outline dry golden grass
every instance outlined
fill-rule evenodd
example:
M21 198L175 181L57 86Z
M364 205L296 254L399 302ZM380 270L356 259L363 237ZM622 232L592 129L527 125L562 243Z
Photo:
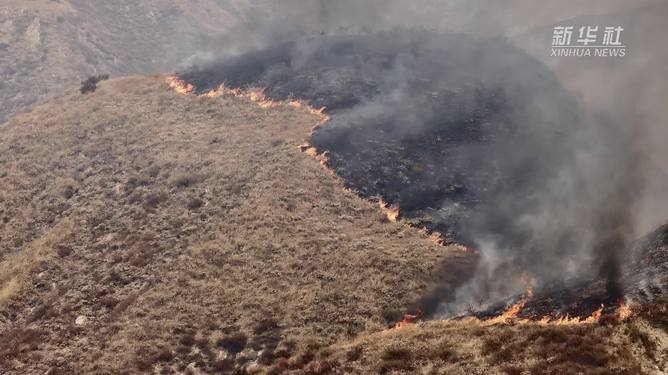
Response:
M418 297L430 279L430 273L449 257L460 257L458 250L437 246L415 230L385 221L377 206L348 192L315 160L297 149L317 120L309 111L285 107L261 109L251 102L235 98L208 99L182 96L169 91L162 77L120 79L102 82L96 93L81 95L75 89L1 126L0 156L3 209L0 275L6 300L1 306L0 330L32 329L39 333L40 343L27 357L20 355L0 365L8 373L43 372L51 368L79 372L112 373L166 368L182 371L190 364L205 372L244 363L243 357L230 362L225 353L245 336L246 361L267 364L286 357L308 362L311 351L363 332L383 330L388 325L380 312L389 309L403 310ZM86 316L87 324L74 325L78 316Z
M646 315L642 313L627 321L621 322L614 319L601 320L607 323L572 325L548 325L536 323L501 324L491 326L475 321L432 321L362 337L343 344L336 345L326 360L336 363L340 372L364 374L371 373L469 374L473 373L496 374L662 374L668 364L668 335L660 323L666 316L665 303L662 312Z

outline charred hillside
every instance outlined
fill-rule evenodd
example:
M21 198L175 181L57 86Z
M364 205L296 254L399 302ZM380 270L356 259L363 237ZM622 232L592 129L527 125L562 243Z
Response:
M544 66L510 45L499 41L480 42L464 35L445 35L422 32L395 31L381 34L314 38L260 50L220 64L180 74L181 78L194 85L200 94L213 90L223 83L228 87L263 88L267 97L274 100L304 99L316 108L324 107L333 117L330 122L315 133L311 141L319 150L328 152L329 165L341 175L348 186L368 198L381 196L390 204L399 204L403 216L449 236L450 239L474 244L472 225L479 223L470 217L477 212L490 211L493 199L512 194L518 201L539 183L557 171L558 163L551 169L540 170L560 152L561 133L576 130L580 123L581 110ZM535 118L528 107L536 102L553 103L555 112L563 113L563 127L554 127L556 119ZM507 150L540 140L543 152L532 157L507 155ZM537 121L532 128L524 126L527 118L517 121L523 115ZM502 226L502 218L490 214L493 225Z
M525 290L529 279L533 286L589 277L604 280L609 300L619 300L624 293L621 278L623 253L634 237L632 226L634 202L643 194L643 173L636 150L604 121L593 116L561 86L558 80L544 65L502 40L479 40L464 35L408 30L398 30L374 34L317 36L269 47L178 75L202 94L221 86L245 89L261 88L270 100L306 100L315 108L323 107L332 119L314 132L310 142L349 188L366 198L378 199L399 210L399 216L413 225L443 234L446 243L458 242L481 250L480 270L456 298L460 302L439 308L446 314L460 314L466 305L485 303Z

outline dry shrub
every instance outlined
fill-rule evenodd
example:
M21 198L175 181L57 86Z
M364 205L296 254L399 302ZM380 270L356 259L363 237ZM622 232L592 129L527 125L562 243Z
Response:
M305 370L305 374L316 375L331 374L338 365L338 363L331 361L316 361L309 364Z
M382 361L379 369L378 370L381 374L396 370L403 370L408 371L412 369L412 365L413 355L411 351L405 348L395 346L391 346L384 350L381 356Z
M119 303L119 300L115 298L112 296L105 296L100 299L100 304L106 308L106 309L111 310Z
M312 351L308 350L298 356L289 363L289 368L294 370L298 369L302 369L306 367L309 363L315 359L315 355Z
M248 342L247 336L241 332L231 334L223 337L217 341L217 346L218 346L233 354L237 354L244 350Z
M152 209L156 208L162 203L168 200L169 196L165 193L163 192L153 192L155 193L150 193L146 195L144 202L144 207L147 209Z
M200 208L204 205L204 201L202 199L198 198L190 198L187 203L187 208L190 210L195 210Z
M384 374L393 371L402 371L410 372L413 368L410 362L405 361L401 360L386 360L381 363L377 373Z
M57 245L56 248L56 252L59 257L63 258L68 256L71 255L72 251L72 248L68 246L64 245Z
M508 366L504 366L502 369L503 372L508 375L521 375L524 373L523 369L517 366L509 365Z
M80 93L83 94L95 92L97 88L97 84L102 81L110 79L108 74L102 74L104 75L92 76L81 82Z
M652 303L648 303L637 306L634 307L634 311L641 317L645 318L649 323L665 331L668 331L668 301L663 300Z
M120 315L124 313L130 306L136 302L142 292L136 292L138 293L133 293L129 295L126 299L117 304L113 310L110 315L110 319L113 320L117 319Z
M384 307L386 308L381 309L380 314L381 316L389 326L403 319L404 314L401 310L394 308L388 307Z
M33 329L18 328L7 331L4 333L0 334L0 363L7 363L18 358L21 354L25 354L27 352L37 350L41 341L42 334L38 331Z
M218 373L231 373L235 366L234 362L232 359L226 358L228 359L221 360L217 360L212 363L212 369Z
M201 180L198 176L190 174L182 174L174 177L170 180L170 185L176 188L180 188L181 189L191 187L197 183Z
M174 356L171 350L165 348L159 352L156 358L159 362L169 362L173 360Z
M149 248L142 248L138 249L134 249L129 252L129 260L130 264L136 267L144 267L148 265L151 261L155 254L154 250Z
M381 357L384 360L412 360L412 353L409 349L393 346L385 349Z
M657 345L651 338L648 334L642 331L636 326L631 326L629 333L629 337L633 342L641 344L648 356L653 359L656 357Z
M190 347L194 345L195 343L195 338L194 334L190 333L186 333L182 334L178 342L182 345Z
M63 187L61 191L62 196L66 199L68 199L72 198L75 193L75 188L71 185L67 185Z
M353 362L359 360L362 356L363 352L363 348L361 346L357 346L352 348L346 352L346 359L351 362Z
M489 355L499 351L503 346L505 342L500 336L491 336L484 340L482 346L482 354Z
M445 341L435 345L431 347L423 353L417 353L422 358L433 360L441 360L448 363L454 363L460 360L457 354L453 349L453 345L449 342Z
M13 297L17 293L19 289L19 283L16 277L13 277L5 284L0 288L0 303L7 301Z
M147 372L151 370L155 364L161 361L160 356L164 354L162 351L158 352L155 348L152 348L144 346L136 350L133 360L135 367L139 370L143 372Z
M530 334L528 338L529 341L534 341L540 339L544 340L551 343L562 343L568 341L568 335L565 330L558 327L549 327L540 328Z

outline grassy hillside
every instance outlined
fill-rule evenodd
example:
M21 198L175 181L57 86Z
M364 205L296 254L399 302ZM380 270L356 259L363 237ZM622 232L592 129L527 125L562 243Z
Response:
M459 282L458 271L468 264L466 255L455 248L438 246L414 229L388 221L377 206L342 189L340 183L314 159L296 148L319 119L307 110L285 106L262 108L242 97L200 98L172 93L162 76L104 81L93 94L81 95L75 88L0 126L0 202L0 372L4 374L61 373L286 373L548 373L659 373L668 359L666 307L648 308L627 322L609 318L603 324L559 326L507 321L493 325L475 321L422 323L395 330L386 330L438 277L440 285Z
M435 245L424 234L387 221L377 206L343 190L337 181L315 160L296 148L318 119L308 111L285 107L259 109L254 103L235 98L208 99L182 96L170 91L162 76L105 81L94 94L80 95L77 89L51 100L1 126L0 139L1 200L0 225L0 367L3 373L42 373L52 368L69 373L147 371L155 366L182 370L191 363L207 372L245 363L229 354L248 348L246 356L264 356L259 363L271 363L279 356L308 356L316 348L368 331L378 331L417 298L430 279L430 273L444 262L455 265L462 256L458 250Z

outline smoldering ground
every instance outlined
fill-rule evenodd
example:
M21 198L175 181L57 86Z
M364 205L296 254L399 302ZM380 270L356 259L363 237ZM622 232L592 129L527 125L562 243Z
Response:
M446 234L450 239L480 249L481 258L469 281L456 289L437 287L425 300L431 301L427 313L458 314L473 306L477 309L526 289L528 280L537 287L586 279L604 279L608 299L617 300L623 295L622 271L626 247L635 236L637 205L643 194L648 172L640 141L627 138L614 123L619 120L591 114L584 104L562 87L557 77L542 64L501 38L479 39L459 34L401 29L374 31L396 22L394 7L371 1L361 8L345 2L306 2L312 5L299 8L307 22L286 23L282 17L274 34L261 31L248 52L193 68L180 75L204 92L224 82L229 87L263 87L271 99L305 99L317 107L325 106L333 119L313 136L312 143L320 150L330 152L330 164L349 186L368 198L379 196L401 206L404 218Z

